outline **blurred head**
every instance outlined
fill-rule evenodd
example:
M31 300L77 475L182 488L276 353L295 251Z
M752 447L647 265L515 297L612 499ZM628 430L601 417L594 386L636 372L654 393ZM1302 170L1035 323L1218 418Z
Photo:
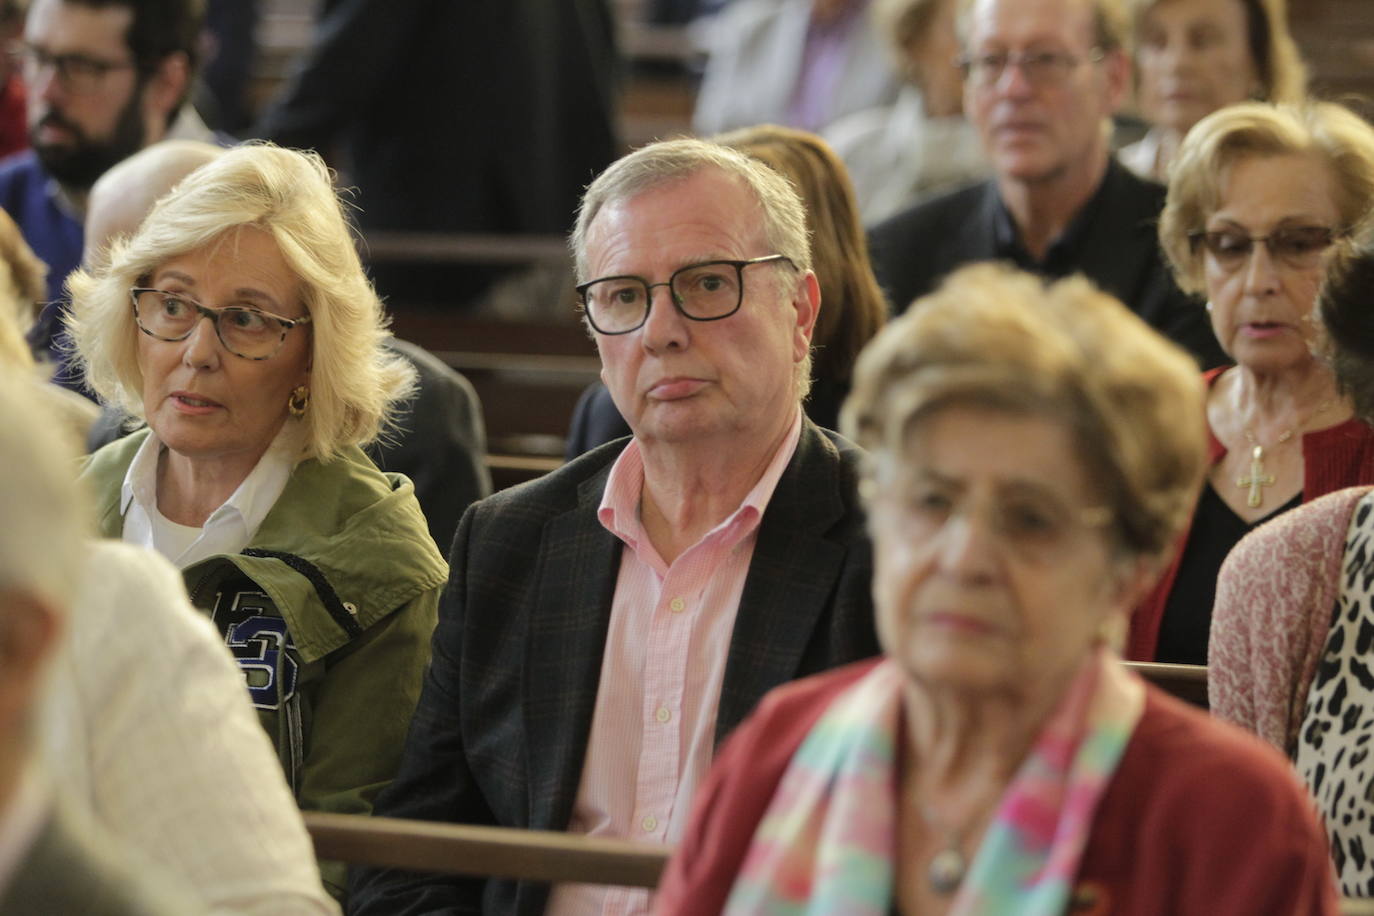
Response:
M36 394L39 382L28 374L0 364L0 459L6 471L0 478L0 505L4 505L6 523L0 531L0 807L28 745L29 722L34 711L45 664L53 651L65 610L73 599L84 555L83 540L89 533L86 508L73 479L76 457L43 407L48 403Z
M1201 118L1222 107L1248 100L1297 103L1304 98L1306 75L1296 44L1288 30L1284 0L1135 0L1132 13L1140 111L1148 122L1185 133Z
M162 138L193 84L199 38L205 14L202 0L33 0L25 25L22 46L23 72L28 90L27 104L31 144L47 172L67 187L84 191L108 168L139 149Z
M638 439L686 444L704 441L756 441L789 421L810 384L810 341L819 301L803 207L793 187L773 169L733 149L695 139L653 143L617 161L592 183L584 198L572 239L584 309L603 363L602 379Z
M1326 277L1318 298L1321 319L1326 335L1326 349L1342 392L1352 400L1356 416L1374 426L1374 311L1370 307L1370 291L1374 289L1374 229L1367 224L1360 232L1347 242L1338 245L1330 261Z
M396 403L410 392L414 375L407 363L381 348L386 335L381 304L363 272L328 171L317 155L260 144L234 148L191 174L158 203L132 236L114 241L102 266L75 272L67 282L73 299L72 332L87 380L103 399L143 419L162 437L166 433L209 458L219 449L265 448L288 417L288 396L298 387L309 388L309 407L298 421L305 427L302 457L331 458L342 448L374 439ZM140 330L131 296L133 288L153 288L161 292L140 304L140 315L197 313L194 327L182 341L162 340ZM230 332L230 318L255 332L265 325L242 309L299 322L290 328L268 321L269 338L281 331L280 348L263 359L244 358L245 338ZM195 308L235 309L216 324Z
M158 200L188 174L222 154L224 148L200 141L188 140L167 140L152 145L118 163L102 175L91 188L84 226L83 264L90 266L101 261L109 244L115 237L131 235Z
M1109 149L1110 118L1122 101L1130 74L1123 47L1124 17L1115 0L963 0L958 22L966 77L964 111L978 129L984 149L1000 178L1030 185L1093 174L1104 165Z
M956 64L960 48L955 26L955 16L958 0L873 0L870 10L877 31L888 39L898 65L909 81L921 89L927 115L935 117L958 115L962 110L963 81Z
M1160 221L1160 238L1181 287L1210 300L1212 325L1221 344L1236 361L1259 371L1310 361L1315 326L1310 318L1331 242L1358 226L1374 204L1374 128L1343 107L1325 102L1292 107L1245 102L1208 115L1190 131L1175 157L1166 205Z
M823 306L816 320L812 342L813 356L812 377L848 381L856 355L887 319L887 303L874 276L868 254L867 238L860 221L852 184L843 163L823 139L805 131L773 125L762 125L719 135L715 141L741 151L777 170L791 182L803 201L811 243L813 263Z
M1079 277L1052 284L996 265L965 267L882 331L860 358L842 418L843 431L871 453L864 486L875 550L874 598L883 648L916 680L978 691L1010 691L1056 683L1071 675L1091 648L1119 629L1190 516L1205 466L1201 383L1192 360L1113 299Z

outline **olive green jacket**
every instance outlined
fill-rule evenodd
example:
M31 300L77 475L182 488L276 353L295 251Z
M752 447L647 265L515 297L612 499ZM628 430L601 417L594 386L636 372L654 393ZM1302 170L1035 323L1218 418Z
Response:
M193 604L211 616L240 665L262 723L275 742L286 776L302 809L367 814L377 794L395 774L428 659L438 600L449 570L431 538L409 479L381 473L358 448L348 448L333 462L300 462L249 546L241 554L210 557L182 571ZM106 446L91 456L82 475L97 500L97 521L102 535L118 538L122 533L121 488L127 469L149 432L143 430ZM342 892L342 870L324 869L326 881Z

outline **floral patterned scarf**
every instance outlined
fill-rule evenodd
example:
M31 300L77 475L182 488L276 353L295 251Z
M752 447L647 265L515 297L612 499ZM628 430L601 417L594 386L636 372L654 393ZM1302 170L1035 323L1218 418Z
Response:
M850 916L887 916L893 904L898 776L896 759L905 677L892 661L881 663L834 700L799 747L755 833L725 908L725 914L846 914ZM948 912L953 916L996 912L1032 916L1057 916L1065 911L1095 812L1144 707L1144 685L1107 650L1099 649L1085 662L1004 793Z

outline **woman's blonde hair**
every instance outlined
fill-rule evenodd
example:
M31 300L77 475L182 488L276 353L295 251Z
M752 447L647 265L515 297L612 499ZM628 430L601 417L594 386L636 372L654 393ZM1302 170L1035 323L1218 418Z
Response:
M805 131L774 125L759 125L716 136L716 142L735 148L775 169L795 186L805 206L807 226L810 232L813 265L821 292L821 307L813 334L813 377L848 381L859 352L884 324L889 307L874 275L850 177L837 155L820 137Z
M1336 184L1335 204L1341 215L1339 230L1352 231L1367 218L1374 203L1374 127L1341 105L1322 101L1283 106L1252 101L1221 109L1200 120L1187 134L1174 159L1165 207L1159 222L1159 238L1181 288L1192 293L1204 292L1201 250L1193 239L1206 228L1207 219L1222 205L1222 186L1228 169L1241 158L1315 154L1328 166Z
M1202 382L1193 359L1081 276L1050 283L1002 265L980 264L961 269L883 330L858 359L852 392L841 414L841 430L876 456L903 461L914 427L937 411L950 406L980 407L1063 422L1072 433L1084 467L1111 511L1114 542L1124 553L1155 559L1164 557L1191 516L1206 464Z
M144 284L161 264L214 243L240 228L253 227L269 233L300 282L302 301L311 318L311 399L303 420L307 433L301 457L328 460L346 446L372 441L390 420L395 406L413 391L415 370L402 358L381 346L389 334L380 300L365 275L327 167L316 153L283 149L264 142L235 148L190 174L158 202L133 235L113 242L105 266L73 273L67 281L72 300L71 331L87 383L106 401L142 418L143 379L137 361L138 331L129 298L129 288Z

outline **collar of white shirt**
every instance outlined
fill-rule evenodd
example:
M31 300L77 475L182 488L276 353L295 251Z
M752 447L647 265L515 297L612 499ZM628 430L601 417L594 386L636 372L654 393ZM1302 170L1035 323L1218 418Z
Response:
M303 441L304 430L300 423L287 421L253 469L226 501L209 516L197 537L184 549L172 555L171 538L159 535L161 526L155 523L158 458L164 446L151 430L128 468L121 488L121 512L125 518L121 540L157 550L182 570L210 556L238 553L251 542L269 512L283 492L293 470Z

